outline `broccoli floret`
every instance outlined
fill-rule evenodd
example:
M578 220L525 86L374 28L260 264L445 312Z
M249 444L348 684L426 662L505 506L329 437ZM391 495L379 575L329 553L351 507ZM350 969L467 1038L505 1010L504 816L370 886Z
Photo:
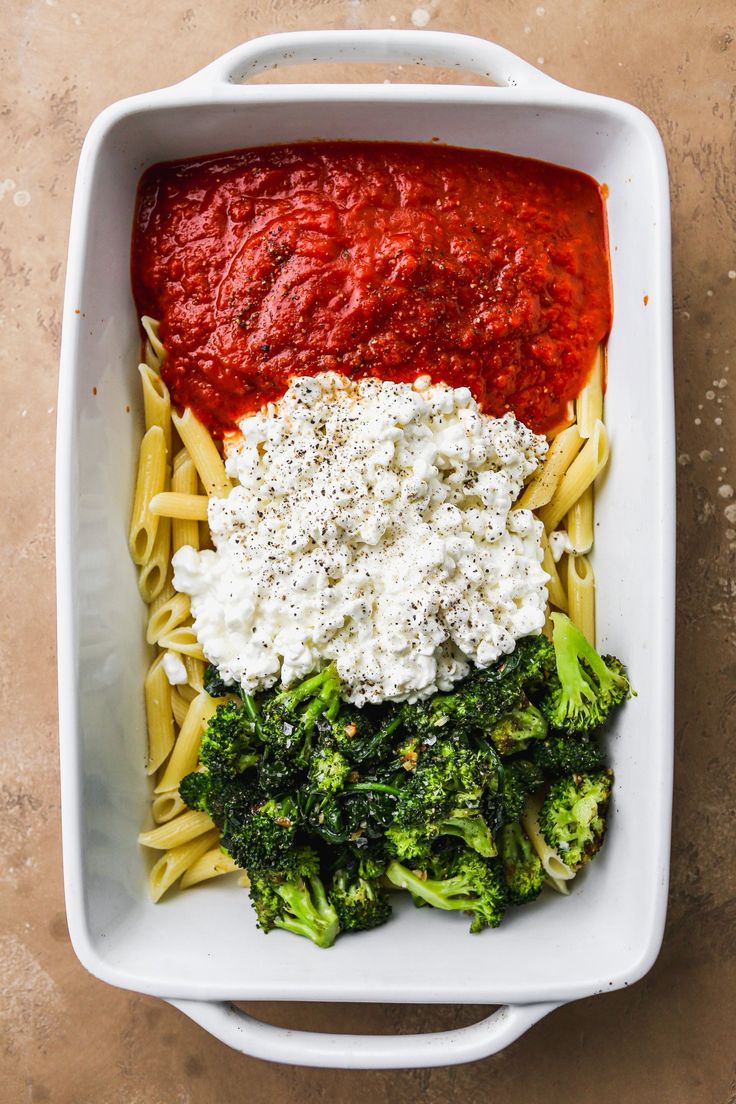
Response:
M329 891L329 899L336 912L341 930L346 932L366 930L383 925L391 916L391 907L387 894L376 880L352 876L346 870L338 870L334 876Z
M360 878L368 880L376 880L383 877L390 858L386 851L385 840L378 840L362 841L358 843L347 843L329 851L328 857L333 875L342 870L352 879Z
M417 862L433 839L447 835L460 838L470 847L486 857L495 855L496 851L489 827L481 814L480 805L484 789L496 771L483 751L478 752L457 739L437 740L435 745L424 750L420 762L401 789L396 806L395 824L390 828L392 853L398 858Z
M455 837L461 839L467 847L485 857L489 858L497 855L497 849L492 836L490 828L479 810L453 810L453 814L443 819L438 826L438 835Z
M309 780L314 789L323 793L335 793L341 790L351 771L350 765L340 751L333 748L323 746L318 748L311 761L309 771Z
M214 776L233 777L258 763L260 758L260 747L253 719L244 703L232 699L218 706L214 715L210 718L201 739L199 754L200 763Z
M546 775L561 776L576 773L588 773L601 767L604 761L603 754L597 741L593 735L572 737L557 733L553 733L543 740L536 743L533 749L533 760Z
M449 725L452 732L466 736L478 731L487 731L504 715L522 706L529 694L537 692L545 683L554 666L554 652L551 644L543 635L519 639L512 654L504 657L490 668L474 670L467 678L457 682L450 693L437 694L427 701L413 706L404 721L408 728L422 737L435 735L440 730Z
M561 858L571 867L576 870L589 860L601 847L605 833L605 816L610 797L613 775L611 769L591 774L574 774L553 784L543 802L538 817L539 827L546 842L559 853Z
M503 875L496 860L489 860L464 847L452 853L450 861L439 871L443 876L439 878L430 876L436 872L430 869L428 878L422 877L396 861L390 862L385 875L394 885L408 890L413 896L436 908L448 910L464 910L472 913L470 932L479 932L485 927L496 927L501 922L507 903L507 895Z
M319 874L319 860L312 848L302 847L293 850L278 869L262 870L251 873L250 896L256 912L259 927L266 933L277 927L310 939L319 947L326 948L332 945L339 931L339 923L336 911L328 899Z
M519 822L504 825L499 836L499 849L510 902L516 905L522 905L535 899L541 891L545 878L545 871L537 854Z
M328 722L336 717L340 706L339 694L340 682L335 667L331 664L316 675L310 677L293 687L270 694L261 702L259 732L265 746L259 767L261 786L268 792L289 787L299 771L309 768L314 736L318 720L324 716Z
M631 687L624 667L614 656L601 657L579 629L561 612L552 615L556 673L539 705L551 726L571 734L584 733L600 726L612 711L631 695Z
M520 706L501 717L486 734L492 741L500 755L507 756L526 750L531 742L541 740L546 736L548 728L546 719L534 705L527 701Z
M544 781L542 773L536 764L526 759L522 759L506 764L499 792L502 808L502 821L507 822L512 822L517 820L521 817L528 795L540 786Z
M207 771L199 770L186 775L179 784L179 794L183 802L192 810L209 812L209 802L211 786L211 777Z
M262 869L280 868L293 845L298 823L298 811L292 797L269 798L256 804L234 803L226 811L222 825L222 843L237 865L251 872Z
M425 828L407 827L392 823L386 831L385 838L386 848L390 856L402 862L409 863L412 868L423 868L430 862L432 840L428 835Z

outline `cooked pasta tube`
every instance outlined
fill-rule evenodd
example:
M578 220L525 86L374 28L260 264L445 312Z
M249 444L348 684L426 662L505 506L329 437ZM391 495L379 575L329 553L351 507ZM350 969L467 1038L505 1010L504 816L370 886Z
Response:
M213 699L203 691L193 699L182 724L180 732L161 779L154 790L156 794L177 788L182 778L196 769L201 736L207 722L223 699Z
M568 555L567 570L569 615L573 623L579 628L590 644L595 645L595 583L593 569L587 557Z
M546 843L538 826L538 815L542 802L542 797L538 795L531 795L527 800L522 820L522 825L526 834L535 850L547 875L552 878L563 881L572 879L575 875L575 871L562 860L557 852Z
M171 691L171 698L172 710L176 724L180 729L183 724L192 700L184 697L181 693L181 687L173 687Z
M543 463L534 475L525 489L518 503L519 508L537 510L551 501L560 482L581 447L581 438L576 425L572 425L555 436Z
M156 903L163 895L193 863L215 845L219 837L218 830L214 829L189 842L165 852L154 865L149 874L149 889L152 900Z
M164 588L170 563L171 553L171 519L164 517L160 517L157 532L150 558L139 570L138 581L139 592L146 603L151 603Z
M547 586L549 602L557 608L565 612L568 608L567 596L549 545L546 532L543 531L541 541L543 553L542 565L543 569L549 576Z
M204 687L204 678L206 666L205 662L194 657L186 654L183 657L184 666L187 672L187 684L198 692L202 691Z
M159 492L155 493L150 500L150 513L156 517L165 516L175 519L198 521L206 521L208 514L208 498L204 495L188 494L173 492L163 492L162 487Z
M148 735L148 751L147 774L153 774L165 760L174 745L174 726L171 699L171 688L162 665L163 656L159 655L152 663L144 679L144 695Z
M198 484L197 473L192 460L184 449L177 454L171 484L173 492L192 496L196 495ZM172 554L182 547L188 545L198 550L200 546L199 529L199 524L197 520L189 518L174 518L172 522ZM184 460L177 463L182 455Z
M152 803L152 815L156 824L162 824L172 820L187 809L178 792L176 790L154 796Z
M182 416L173 414L173 421L201 479L207 495L220 497L224 497L230 492L232 485L226 473L223 461L212 438L206 428L196 417L191 408L187 408Z
M150 608L146 637L148 644L157 643L162 637L170 633L185 622L190 617L190 600L189 596L175 592L172 586L172 596L154 610L153 603Z
M231 857L216 846L198 859L185 871L180 884L181 889L188 888L203 881L225 874L233 873L239 869Z
M167 353L165 347L159 338L160 322L150 316L144 315L141 318L141 324L145 333L153 355L156 361L153 367L158 367L166 358Z
M204 654L201 646L191 625L179 625L158 638L158 643L160 647L189 656L204 661Z
M141 845L158 850L168 850L188 842L213 828L214 824L207 813L197 811L187 810L179 816L153 829L139 834L138 841Z
M577 421L581 438L586 439L592 435L596 422L602 420L603 402L603 375L604 355L603 346L599 345L596 351L588 381L580 393L576 402Z
M609 454L608 437L603 423L598 420L591 435L564 475L551 501L539 510L538 515L548 532L554 530L562 519L605 467Z
M556 892L562 895L570 895L569 880L554 877L547 875L544 880L544 884Z
M138 368L141 378L144 406L145 425L147 429L154 425L158 425L164 433L167 455L171 457L171 408L170 395L166 385L156 370L149 365L141 363Z
M140 445L138 466L129 535L129 549L134 563L141 566L147 562L152 552L158 528L159 518L150 508L151 500L164 489L166 474L166 454L164 433L160 426L152 426L144 435Z
M172 596L176 593L173 586L173 570L170 562L169 564L164 585L164 586L159 594L148 604L148 611L149 617Z
M566 525L567 532L574 554L580 555L587 554L591 549L593 541L594 493L592 484L583 493L567 514Z
M247 873L243 873L238 880L238 884L242 887L247 888L251 886L251 881Z

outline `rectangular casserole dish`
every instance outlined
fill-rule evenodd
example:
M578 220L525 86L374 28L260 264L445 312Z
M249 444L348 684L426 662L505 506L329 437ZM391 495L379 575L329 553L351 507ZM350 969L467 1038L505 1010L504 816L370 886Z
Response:
M84 143L75 190L65 302L58 415L57 534L60 726L65 883L69 926L76 953L90 972L113 985L169 999L224 1040L250 1054L308 1065L393 1066L438 1065L477 1058L500 1049L557 1004L630 984L649 970L659 950L665 917L671 810L674 595L674 466L668 185L662 141L650 120L630 105L566 88L493 43L460 35L407 31L313 32L271 36L246 43L179 85L116 103L95 120ZM519 911L502 929L473 938L453 916L403 905L391 924L320 951L307 941L257 931L243 890L214 883L154 905L147 899L145 862L135 839L148 813L142 678L145 667L144 613L125 539L142 420L136 371L140 335L128 278L131 224L140 173L154 162L237 148L315 138L420 141L490 149L551 161L586 172L607 185L615 318L610 340L606 413L613 459L597 498L595 566L598 583L599 647L624 657L639 695L618 717L608 742L616 779L609 837L599 860L564 902L545 894L533 909ZM260 1024L219 1001L274 1000L501 1003L512 1006L463 1031L407 1038L326 1036L289 1032ZM241 85L241 79L274 65L317 60L359 60L463 67L497 82L492 86L424 85ZM429 959L443 962L439 982L416 965ZM216 916L218 938L207 933Z

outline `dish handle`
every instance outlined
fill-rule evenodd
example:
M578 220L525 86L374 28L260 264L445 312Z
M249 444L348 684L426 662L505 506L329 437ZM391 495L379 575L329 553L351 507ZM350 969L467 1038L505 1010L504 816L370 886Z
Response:
M504 1049L560 1004L555 1002L503 1006L476 1024L453 1030L401 1036L331 1034L288 1029L261 1022L230 1003L171 999L170 1003L222 1042L245 1055L284 1064L323 1068L368 1069L421 1068L454 1065L486 1058Z
M215 87L220 84L236 84L278 66L335 61L418 64L446 68L464 68L497 84L512 88L562 87L559 83L500 45L478 37L449 32L414 30L312 30L281 33L258 37L236 47L184 81L178 86Z

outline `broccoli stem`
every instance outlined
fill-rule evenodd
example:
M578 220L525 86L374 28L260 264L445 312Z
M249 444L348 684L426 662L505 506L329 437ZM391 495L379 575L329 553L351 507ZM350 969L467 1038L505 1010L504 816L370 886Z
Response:
M241 690L241 697L245 711L253 727L254 733L259 739L262 739L260 720L260 716L254 698L247 692Z
M343 787L342 793L359 792L379 792L399 796L400 792L397 788L384 783L370 782L359 782L357 783L350 783Z
M442 881L421 878L395 860L387 867L386 876L392 884L409 891L413 896L417 896L432 906L440 909L449 910L463 909L472 910L477 902L475 898L467 895L467 884L463 878L449 878Z
M565 614L553 613L551 617L553 624L553 640L558 675L561 683L571 698L578 702L582 699L590 699L592 694L590 685L580 664L581 658L588 664L603 691L609 690L613 686L616 679L594 647Z
M339 931L339 923L335 911L328 900L322 883L318 877L309 877L304 887L290 883L278 887L276 891L294 915L274 919L275 926L309 938L319 947L326 948L331 946Z

